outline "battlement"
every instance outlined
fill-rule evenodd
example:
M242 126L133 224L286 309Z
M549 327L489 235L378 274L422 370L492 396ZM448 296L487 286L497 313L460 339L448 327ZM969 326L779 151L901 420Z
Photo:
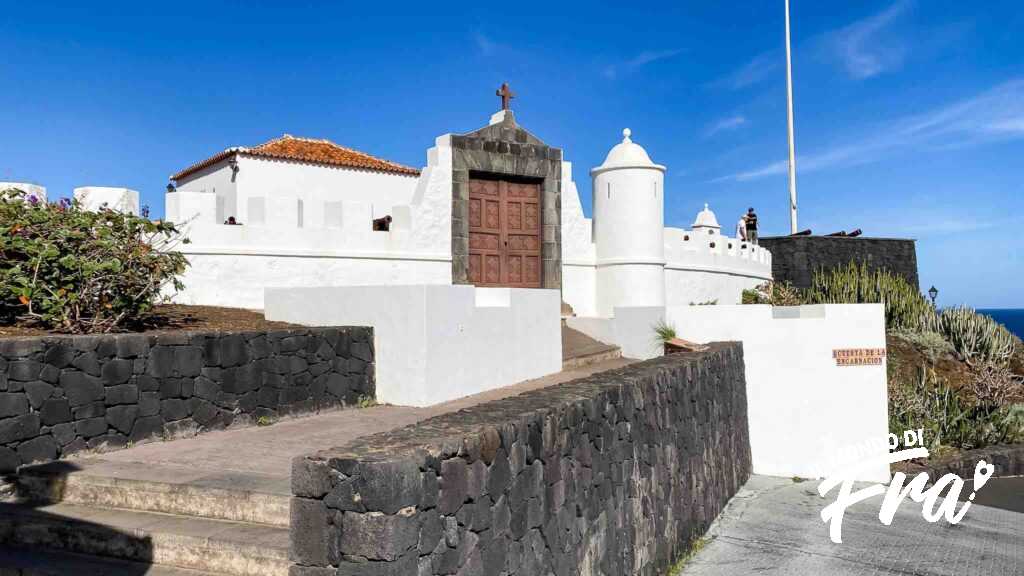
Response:
M763 247L740 239L722 235L715 229L693 229L665 228L666 262L668 268L715 271L733 271L767 279L771 279L772 253Z

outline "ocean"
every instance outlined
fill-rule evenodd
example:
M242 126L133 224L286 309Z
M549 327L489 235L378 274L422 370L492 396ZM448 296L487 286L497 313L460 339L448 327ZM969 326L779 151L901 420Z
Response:
M979 309L978 312L989 315L999 322L1005 325L1008 329L1019 337L1024 338L1024 309Z

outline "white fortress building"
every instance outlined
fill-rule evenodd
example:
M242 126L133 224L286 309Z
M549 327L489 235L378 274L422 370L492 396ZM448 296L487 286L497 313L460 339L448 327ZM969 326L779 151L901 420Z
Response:
M511 178L508 193L524 193L522 202L471 198L475 190L498 189L501 181L470 169L469 192L453 176L453 141L471 136L443 135L427 153L427 166L420 170L371 156L326 140L285 136L254 147L230 147L171 176L176 185L166 195L166 218L182 225L192 243L181 247L191 261L179 302L263 309L264 288L298 286L355 286L430 284L561 288L561 298L579 317L611 317L616 307L650 307L707 303L736 304L743 291L771 279L771 255L764 248L722 235L714 215L706 206L689 230L664 227L664 166L656 164L625 130L625 139L613 147L602 165L592 169L593 218L585 218L569 162L558 160L543 178ZM463 231L455 230L461 194L470 196L467 217L485 219L470 223L466 255L456 254ZM496 114L488 128L521 130L509 112ZM560 258L543 255L543 245L559 231ZM560 214L544 203L554 183L559 183ZM514 214L521 219L505 229L486 218L504 219L506 226Z

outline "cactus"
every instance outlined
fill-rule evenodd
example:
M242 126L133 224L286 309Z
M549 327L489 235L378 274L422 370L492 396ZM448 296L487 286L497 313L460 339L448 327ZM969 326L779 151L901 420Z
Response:
M851 262L846 266L827 271L819 270L814 273L811 288L807 291L806 298L807 303L884 303L887 329L917 332L932 330L937 325L935 309L923 295L903 278L885 270L869 271L866 265Z
M979 314L973 309L968 307L955 307L943 310L938 316L938 330L949 341L964 360L971 365L988 362L1004 365L1014 353L1015 341L1012 334L1003 326L987 315Z
M866 265L852 262L846 266L829 271L817 270L805 298L808 303L884 303L887 330L919 333L934 332L941 334L968 364L989 362L1004 364L1012 357L1016 343L1014 337L1006 328L989 317L967 307L951 308L938 312L926 298L903 278L885 270L869 271Z

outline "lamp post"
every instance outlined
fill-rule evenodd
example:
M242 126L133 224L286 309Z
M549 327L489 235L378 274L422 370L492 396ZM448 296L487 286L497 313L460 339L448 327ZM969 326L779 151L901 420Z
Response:
M934 307L935 307L936 299L938 294L938 290L934 285L928 290L928 294L931 299L933 306Z

